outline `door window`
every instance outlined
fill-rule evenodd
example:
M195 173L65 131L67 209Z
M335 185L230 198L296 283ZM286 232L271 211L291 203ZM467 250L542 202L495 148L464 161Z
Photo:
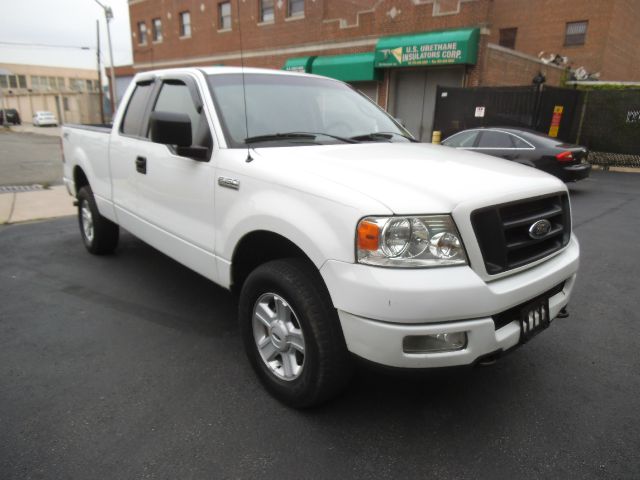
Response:
M154 111L160 111L185 114L191 119L192 137L192 146L199 146L211 148L212 144L212 140L203 107L197 107L189 87L185 83L171 81L163 84L154 107Z
M479 133L478 131L467 131L465 132L461 132L447 139L443 143L443 145L458 148L472 148Z
M520 149L533 149L533 146L523 139L519 137L514 135L510 135L511 139L513 142L515 148Z
M502 132L487 130L488 131L483 131L479 141L478 148L489 148L494 149L509 148L513 148L513 145L508 134Z

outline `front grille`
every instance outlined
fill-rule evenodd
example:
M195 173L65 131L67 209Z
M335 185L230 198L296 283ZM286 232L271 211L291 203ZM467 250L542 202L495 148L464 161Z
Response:
M475 211L471 215L471 222L482 253L487 273L493 275L523 266L552 254L568 244L571 232L571 224L569 202L566 194L556 194L483 208ZM536 221L547 219L551 224L551 231L542 238L535 239L530 236L529 229Z

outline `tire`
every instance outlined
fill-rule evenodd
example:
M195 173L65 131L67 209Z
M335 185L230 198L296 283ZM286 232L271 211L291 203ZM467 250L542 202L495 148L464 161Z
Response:
M85 247L90 253L98 255L113 253L118 244L119 238L119 226L101 215L99 212L90 186L86 185L80 189L77 195L78 205L78 219L80 231Z
M346 386L352 371L352 360L347 350L337 313L331 301L326 287L315 266L301 259L285 259L268 262L255 269L248 277L240 293L239 316L242 337L249 361L264 385L277 399L290 406L300 408L316 406L338 395Z

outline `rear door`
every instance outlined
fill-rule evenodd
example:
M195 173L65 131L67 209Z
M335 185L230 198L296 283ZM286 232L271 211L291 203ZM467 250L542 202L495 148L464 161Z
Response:
M501 131L491 130L485 130L480 133L479 138L474 149L482 153L511 160L515 160L516 154L510 135Z
M147 124L149 104L155 85L153 78L149 78L136 83L117 130L112 131L109 147L109 159L111 168L112 190L112 197L119 225L130 230L133 228L140 213L137 198L137 183L139 176L136 170L136 160L144 151L148 142L143 126Z

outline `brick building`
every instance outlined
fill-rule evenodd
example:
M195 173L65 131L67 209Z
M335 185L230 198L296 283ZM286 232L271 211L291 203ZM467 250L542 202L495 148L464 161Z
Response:
M602 79L626 81L640 80L640 49L636 49L634 37L640 24L640 2L632 0L609 0L603 3L584 0L210 0L129 0L133 53L135 72L158 68L204 65L240 65L305 71L329 76L352 83L405 123L418 138L430 139L436 86L527 85L541 71L549 84L559 85L566 75L566 67L543 63L537 56L542 51L568 57L569 65L600 74Z

